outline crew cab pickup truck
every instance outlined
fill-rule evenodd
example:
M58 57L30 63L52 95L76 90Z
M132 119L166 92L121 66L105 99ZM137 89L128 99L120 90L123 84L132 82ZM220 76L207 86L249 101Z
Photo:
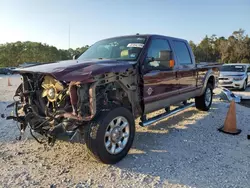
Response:
M195 105L198 110L208 111L212 103L213 91L217 82L219 68L219 64L196 64L194 55L187 41L182 39L157 35L134 35L106 39L95 43L85 52L76 59L35 66L16 70L22 77L23 82L17 89L14 97L16 98L14 115L6 118L15 120L20 123L21 135L28 125L32 135L41 142L33 133L39 133L45 137L51 146L60 135L67 135L69 140L76 138L83 139L92 156L103 163L114 164L126 156L132 145L135 133L135 118L141 118L140 126L147 126L191 106ZM147 114L160 109L166 109L165 113L147 120ZM180 105L174 111L168 111L171 105ZM188 103L187 100L195 98L195 103Z

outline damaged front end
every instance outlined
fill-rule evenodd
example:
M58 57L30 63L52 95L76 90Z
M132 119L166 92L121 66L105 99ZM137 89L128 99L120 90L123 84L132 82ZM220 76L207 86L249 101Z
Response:
M94 117L95 113L95 83L88 83L82 84L79 82L61 82L49 75L25 73L26 74L22 74L22 84L18 87L14 96L14 112L12 116L8 116L7 119L12 119L20 123L20 132L21 130L19 140L28 126L29 126L31 134L38 142L42 143L38 138L34 136L33 132L38 133L48 138L49 144L53 145L57 137L62 134L67 133L71 139L76 132L81 130L80 128Z
M14 98L14 112L12 116L8 116L7 119L12 119L20 123L20 138L28 126L31 134L39 143L43 142L35 136L34 132L44 136L50 145L53 145L56 139L66 135L68 139L72 141L83 142L84 129L89 123L99 112L108 110L115 106L124 106L132 111L136 117L141 111L139 88L137 84L138 78L135 69L127 69L122 72L115 72L100 74L85 81L60 81L50 74L38 73L21 73L22 79L22 83L17 89Z

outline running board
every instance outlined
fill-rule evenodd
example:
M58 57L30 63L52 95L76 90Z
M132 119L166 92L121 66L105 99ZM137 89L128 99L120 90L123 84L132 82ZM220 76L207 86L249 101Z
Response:
M186 105L178 107L173 110L172 111L161 114L147 120L143 121L139 123L142 127L145 127L157 122L161 120L169 117L173 115L177 114L177 113L189 108L194 106L196 104L194 103L187 103Z

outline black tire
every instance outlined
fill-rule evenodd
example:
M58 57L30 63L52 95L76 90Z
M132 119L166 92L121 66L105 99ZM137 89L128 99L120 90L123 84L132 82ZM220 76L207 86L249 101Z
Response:
M134 139L135 131L135 123L134 118L131 112L127 109L123 107L119 107L105 112L101 112L94 120L90 122L90 124L85 127L85 132L84 137L89 154L97 160L106 164L114 164L118 162L124 158L127 154L131 147ZM128 140L125 146L120 152L116 154L112 154L108 152L105 146L105 133L107 128L112 120L120 116L125 117L129 125L129 133Z
M245 80L243 87L239 90L244 91L245 91L247 87L247 80Z
M206 88L203 94L203 95L200 96L195 98L195 105L198 110L204 111L208 111L210 108L212 103L213 95L213 86L209 83L208 83ZM206 101L206 94L208 91L209 89L211 94L209 105Z

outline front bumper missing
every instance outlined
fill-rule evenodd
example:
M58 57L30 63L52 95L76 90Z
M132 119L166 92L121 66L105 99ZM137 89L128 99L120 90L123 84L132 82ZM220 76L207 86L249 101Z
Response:
M48 142L48 145L53 146L57 138L61 138L59 137L65 138L65 136L67 136L67 140L71 142L85 143L84 142L83 136L83 132L79 125L82 125L82 120L77 119L76 117L72 118L72 114L71 113L69 117L65 117L62 122L58 121L58 117L61 118L59 113L59 116L55 115L54 117L42 117L37 114L31 110L28 109L30 109L30 105L26 104L23 108L24 113L21 117L19 113L20 108L20 104L19 102L15 102L7 106L7 108L14 107L14 109L9 117L4 114L1 114L1 117L6 119L7 120L13 120L19 123L20 136L16 137L17 140L21 140L26 129L28 126L30 129L30 133L33 138L39 143L41 144L46 143L40 139L39 139L32 133L36 132L46 137ZM54 125L56 126L51 126L51 121L56 122L61 122ZM66 114L62 114L60 115L64 115ZM70 125L74 125L73 127Z

